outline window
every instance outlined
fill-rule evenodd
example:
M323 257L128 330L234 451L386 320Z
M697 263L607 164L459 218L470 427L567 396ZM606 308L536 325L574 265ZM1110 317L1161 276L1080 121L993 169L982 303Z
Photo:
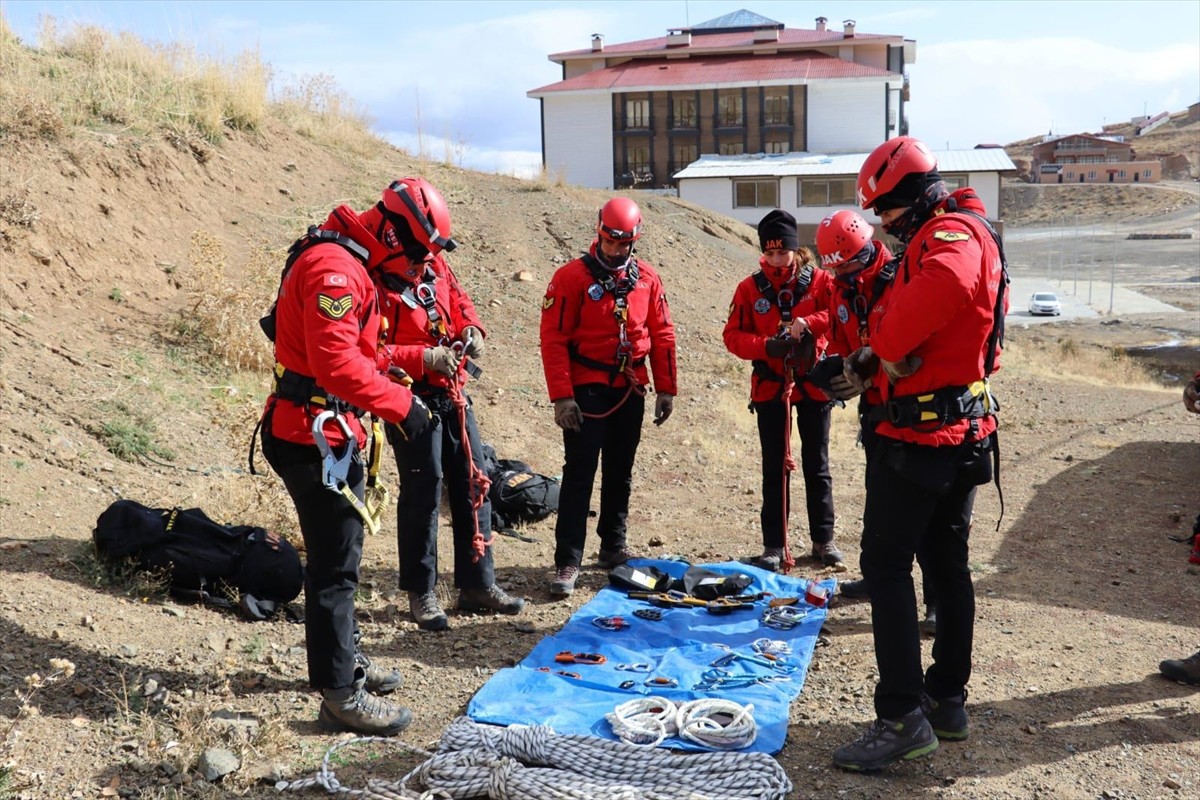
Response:
M740 141L718 142L718 153L721 155L739 155L744 153L744 144Z
M1088 178L1093 181L1096 177L1096 171L1091 169L1088 173Z
M718 118L718 125L722 127L740 127L744 125L742 93L740 89L727 92L723 92L719 95L717 112Z
M763 121L765 125L783 125L790 124L790 106L788 90L785 86L778 88L769 88L764 90L763 109Z
M627 146L627 163L628 171L636 175L643 175L650 172L650 147L646 144L631 144Z
M771 154L780 154L787 153L789 149L787 138L779 139L768 138L764 143L764 152Z
M625 126L627 129L636 128L648 128L650 117L650 103L648 99L627 99L625 103Z
M747 180L734 180L734 208L753 207L761 207L774 208L778 207L778 182L774 179L747 179Z
M1151 170L1149 169L1145 169L1143 175L1143 177L1148 179L1152 177Z
M824 206L839 205L852 206L856 204L854 178L831 178L827 179L800 179L800 206Z
M674 97L672 103L672 128L697 128L697 114L695 97L690 95L682 97Z
M698 159L698 146L695 144L675 144L672 149L672 158L674 167L678 169L686 166L694 161Z
M1119 172L1118 177L1122 179L1126 179L1126 171L1122 169L1123 170L1119 170Z

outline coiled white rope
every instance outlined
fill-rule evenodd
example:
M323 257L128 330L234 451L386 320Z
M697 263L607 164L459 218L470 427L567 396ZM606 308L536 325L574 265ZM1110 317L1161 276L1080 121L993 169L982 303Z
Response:
M737 750L750 746L757 737L757 725L752 715L753 704L743 706L735 702L718 698L692 700L682 705L676 716L676 726L681 737L714 750Z
M557 735L548 726L512 726L505 728L480 724L461 716L445 730L437 753L431 755L393 739L353 739L338 743L327 752L319 776L275 784L280 791L320 786L328 792L377 800L465 800L484 797L494 800L712 800L782 800L794 788L779 764L768 754L718 752L676 755L667 750L633 746L624 742L579 735ZM364 790L342 787L328 766L333 752L348 745L366 741L390 742L407 752L431 757L395 783L372 780Z
M678 731L676 724L677 706L668 699L656 696L648 696L631 700L619 705L605 716L617 737L623 741L640 746L655 747L667 738L676 735Z

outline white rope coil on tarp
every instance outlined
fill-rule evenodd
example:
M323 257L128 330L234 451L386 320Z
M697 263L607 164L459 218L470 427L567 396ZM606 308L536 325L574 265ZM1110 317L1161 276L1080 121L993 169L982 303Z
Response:
M605 716L619 740L640 746L656 747L669 737L679 736L713 750L738 750L749 746L757 739L757 726L753 716L753 705L743 706L735 702L718 698L699 699L686 702L677 707L671 700L656 695L631 700L621 704Z
M393 739L371 738L346 740L329 749L316 776L290 782L282 781L275 785L281 791L293 791L318 786L331 793L374 800L586 800L782 800L794 788L780 765L768 754L715 752L676 755L666 750L635 746L622 742L581 735L559 735L547 726L494 726L478 724L466 717L457 718L444 732L437 753L428 753ZM396 782L370 781L364 790L341 786L329 765L334 752L352 743L387 742L409 753L428 756L427 760Z

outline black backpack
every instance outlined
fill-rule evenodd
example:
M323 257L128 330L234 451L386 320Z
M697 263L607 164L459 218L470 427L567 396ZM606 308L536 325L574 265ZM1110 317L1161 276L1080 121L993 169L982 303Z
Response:
M529 537L518 536L513 529L519 525L544 519L557 511L559 499L559 482L553 478L537 473L526 463L518 460L498 459L493 448L484 443L482 459L491 482L489 497L492 507L492 526L495 531L525 539Z
M93 536L98 558L113 564L132 558L138 570L165 574L172 596L231 609L235 605L227 596L236 594L241 612L252 619L265 619L298 596L304 584L304 571L300 556L290 542L260 527L217 524L199 509L153 509L131 500L118 500L99 516Z

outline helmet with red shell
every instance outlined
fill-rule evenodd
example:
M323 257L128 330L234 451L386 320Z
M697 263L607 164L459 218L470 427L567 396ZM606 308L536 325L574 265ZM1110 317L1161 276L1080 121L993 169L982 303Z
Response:
M450 236L451 228L450 213L443 197L432 185L422 178L413 177L396 180L384 190L381 203L385 217L392 223L401 242L407 251L414 242L433 255L446 251L453 251L458 245Z
M633 242L640 238L642 222L641 212L636 202L626 197L616 197L611 199L599 210L596 231L598 236L613 242Z
M855 258L871 241L875 230L862 216L851 210L840 210L825 217L817 227L816 236L816 243L822 266L828 268L836 268Z
M869 154L860 170L857 180L856 189L858 203L862 209L873 209L877 211L909 205L905 202L887 204L880 201L899 186L902 180L911 175L921 175L936 171L937 159L923 142L908 136L899 136L886 141Z

